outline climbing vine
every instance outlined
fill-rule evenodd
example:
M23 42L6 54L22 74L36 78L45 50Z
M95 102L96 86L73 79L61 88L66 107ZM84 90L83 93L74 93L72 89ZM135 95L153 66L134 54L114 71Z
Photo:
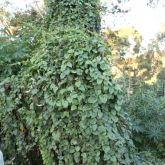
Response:
M66 164L73 165L79 164L86 165L119 165L123 164L128 165L133 163L134 146L130 138L129 120L121 107L123 100L121 87L112 80L111 71L109 60L111 53L107 46L98 33L100 27L99 14L99 5L98 1L89 2L88 0L71 1L67 0L59 1L56 0L46 1L47 7L47 14L43 22L43 26L41 44L37 46L35 50L31 52L31 57L21 62L21 68L17 74L9 77L1 83L1 90L3 94L0 97L1 111L0 116L2 129L1 133L2 137L1 141L7 146L15 145L13 151L9 152L14 158L13 163L18 164L24 162L24 164L30 164L34 152L38 157L40 162L42 159L44 165L62 165ZM33 162L40 164L37 160L33 160ZM18 157L13 156L16 152ZM11 87L6 89L5 85ZM18 158L21 154L21 159Z
M13 78L10 81L18 82L10 93L9 100L7 105L12 106L11 111L17 111L22 120L26 123L26 128L22 124L23 130L29 129L32 136L39 146L43 160L45 165L56 164L65 164L69 162L69 164L129 164L131 160L130 150L133 145L129 137L130 133L128 130L127 121L121 107L122 101L121 90L119 86L115 84L112 79L108 60L110 52L98 35L89 36L84 31L77 29L67 29L57 28L53 32L45 34L43 43L36 53L25 65L23 70L20 75Z
M103 9L103 8L100 4L99 0L95 0L91 1L87 0L64 0L60 1L56 0L45 0L45 1L47 8L47 14L46 18L48 26L51 30L54 29L54 26L71 26L71 27L75 26L81 29L84 28L87 30L91 31L95 31L99 32L100 30L100 13Z

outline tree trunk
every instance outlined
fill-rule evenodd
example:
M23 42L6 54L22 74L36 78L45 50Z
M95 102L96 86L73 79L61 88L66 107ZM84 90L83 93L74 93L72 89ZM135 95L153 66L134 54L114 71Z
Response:
M60 26L58 25L69 26L74 26L77 28L84 28L90 31L94 31L99 32L100 30L100 18L99 11L100 13L99 1L97 0L90 0L92 1L86 0L45 0L45 2L47 9L48 21L49 27L53 27L49 25L51 25Z

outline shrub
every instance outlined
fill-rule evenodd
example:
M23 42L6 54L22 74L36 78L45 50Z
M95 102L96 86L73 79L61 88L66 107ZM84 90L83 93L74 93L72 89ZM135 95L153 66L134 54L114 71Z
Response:
M136 145L139 150L142 151L146 150L151 151L152 154L155 155L160 158L163 157L165 141L165 108L165 103L164 98L160 97L157 96L157 92L158 88L154 85L152 86L146 85L144 85L136 89L135 93L132 95L130 100L125 104L125 109L129 110L133 131L133 138Z

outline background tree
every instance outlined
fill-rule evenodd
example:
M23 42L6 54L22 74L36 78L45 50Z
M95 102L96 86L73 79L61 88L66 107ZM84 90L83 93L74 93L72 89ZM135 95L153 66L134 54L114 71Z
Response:
M105 38L112 50L112 72L115 79L117 79L123 77L125 78L121 80L121 82L127 89L128 96L130 92L132 92L136 85L137 86L143 80L139 79L140 72L138 67L139 63L137 59L138 59L138 55L140 54L141 48L142 37L140 33L135 29L131 27L126 27L128 28L123 28L115 31L109 30L111 29L106 30L104 34Z

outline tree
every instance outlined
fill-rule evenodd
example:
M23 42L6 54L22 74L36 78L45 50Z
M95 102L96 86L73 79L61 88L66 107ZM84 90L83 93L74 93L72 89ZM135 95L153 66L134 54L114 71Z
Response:
M140 76L141 73L140 73L138 65L139 65L139 56L141 48L142 37L140 33L135 29L131 27L125 27L127 28L122 28L118 30L114 31L107 29L104 34L106 40L112 51L112 71L114 78L119 80L122 76L123 77L121 81L121 82L127 90L128 96L132 93L135 87L140 84L142 80Z
M134 161L133 156L134 148L130 136L129 124L124 112L121 108L122 100L123 102L121 87L113 81L111 74L109 63L109 59L110 51L98 33L100 29L99 3L97 0L93 1L83 0L84 1L64 0L60 1L56 0L46 1L47 9L47 15L43 21L41 42L31 54L31 57L21 63L21 69L17 75L8 78L8 83L3 82L2 84L11 85L10 91L2 86L1 89L4 93L1 97L2 112L1 115L1 123L4 128L2 142L5 139L12 141L14 137L15 151L24 150L24 154L19 153L22 159L25 164L30 163L33 155L29 153L40 153L44 165L57 164L101 164L129 164ZM10 128L5 125L13 122Z
M135 88L139 86L142 82L150 83L150 84L155 82L159 79L161 79L163 87L164 82L162 81L164 77L163 70L164 66L165 68L164 57L164 47L163 49L164 41L164 33L163 31L156 34L155 38L151 40L151 41L148 46L148 48L141 53L141 45L142 37L139 32L132 28L125 28L117 31L113 31L109 29L104 34L109 46L110 46L112 50L112 54L113 58L112 63L113 76L118 79L122 77L124 77L124 81L123 78L121 84L126 84L124 85L128 90L128 95L133 92Z

